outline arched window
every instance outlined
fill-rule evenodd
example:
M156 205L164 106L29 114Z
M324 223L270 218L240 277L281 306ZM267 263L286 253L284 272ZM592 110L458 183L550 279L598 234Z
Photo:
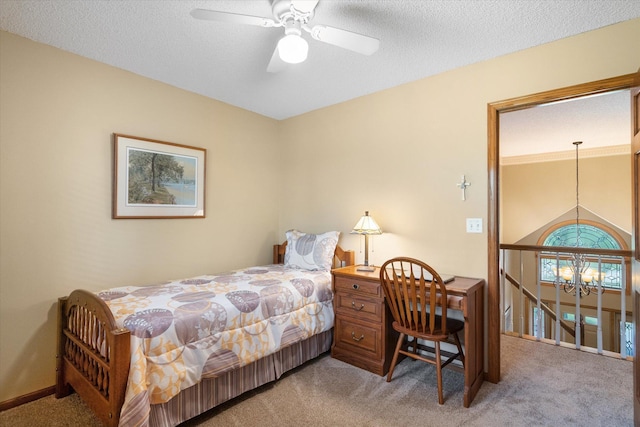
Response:
M581 220L578 225L580 229L580 242L577 242L577 229L575 221L567 221L556 224L543 233L538 242L539 246L558 246L606 249L627 249L625 242L614 230L602 224L585 220ZM600 262L597 256L587 256L586 261L594 277L598 277L597 273L601 272L603 277L602 284L603 288L619 290L622 288L623 273L623 265L620 258L601 257ZM562 255L557 259L555 253L549 253L541 252L540 257L540 281L552 283L556 280L556 271L559 266L561 270L570 265L570 257Z
M580 240L579 245L576 245L577 239L577 228L574 222L570 224L561 226L553 230L544 240L541 246L566 246L575 247L577 246L589 248L612 249L621 249L621 245L616 240L613 236L603 229L595 225L579 223L580 233Z

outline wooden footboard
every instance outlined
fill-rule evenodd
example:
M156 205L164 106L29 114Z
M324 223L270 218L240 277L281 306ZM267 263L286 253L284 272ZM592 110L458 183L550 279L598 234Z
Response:
M130 331L117 328L112 313L103 300L93 293L83 290L75 290L67 297L59 298L58 313L58 337L56 361L56 398L63 397L71 393L72 389L76 391L104 424L117 427L125 395L130 362Z

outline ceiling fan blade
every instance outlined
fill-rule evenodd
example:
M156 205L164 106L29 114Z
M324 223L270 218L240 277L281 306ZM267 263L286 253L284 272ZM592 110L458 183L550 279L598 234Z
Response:
M218 11L202 9L195 9L190 12L192 16L197 19L217 21L230 23L251 25L265 27L273 27L277 25L274 20L267 18Z
M317 5L319 0L291 0L292 5L297 11L305 13L308 13L313 11Z
M378 50L380 41L378 39L345 30L323 25L316 25L309 30L305 28L311 35L314 39L359 53L366 55L370 55L374 53Z
M267 68L267 72L272 73L277 73L281 71L286 68L287 64L280 57L279 52L277 44Z

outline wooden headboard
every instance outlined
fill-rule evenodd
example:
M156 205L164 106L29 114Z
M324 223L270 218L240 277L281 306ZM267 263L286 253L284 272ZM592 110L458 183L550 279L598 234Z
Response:
M355 261L355 252L351 250L344 250L339 246L337 244L335 251L334 257L333 268L354 265ZM283 264L287 245L287 241L285 241L281 244L277 244L273 246L273 264Z

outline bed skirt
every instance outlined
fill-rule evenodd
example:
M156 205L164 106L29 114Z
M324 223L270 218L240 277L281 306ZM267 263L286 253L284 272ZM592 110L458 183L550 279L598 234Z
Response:
M174 426L203 413L231 399L265 384L276 380L286 372L330 350L332 339L332 329L314 336L306 340L287 347L278 352L236 370L228 372L216 378L203 379L200 383L182 391L175 397L163 404L151 405L151 412L149 418L150 426Z

